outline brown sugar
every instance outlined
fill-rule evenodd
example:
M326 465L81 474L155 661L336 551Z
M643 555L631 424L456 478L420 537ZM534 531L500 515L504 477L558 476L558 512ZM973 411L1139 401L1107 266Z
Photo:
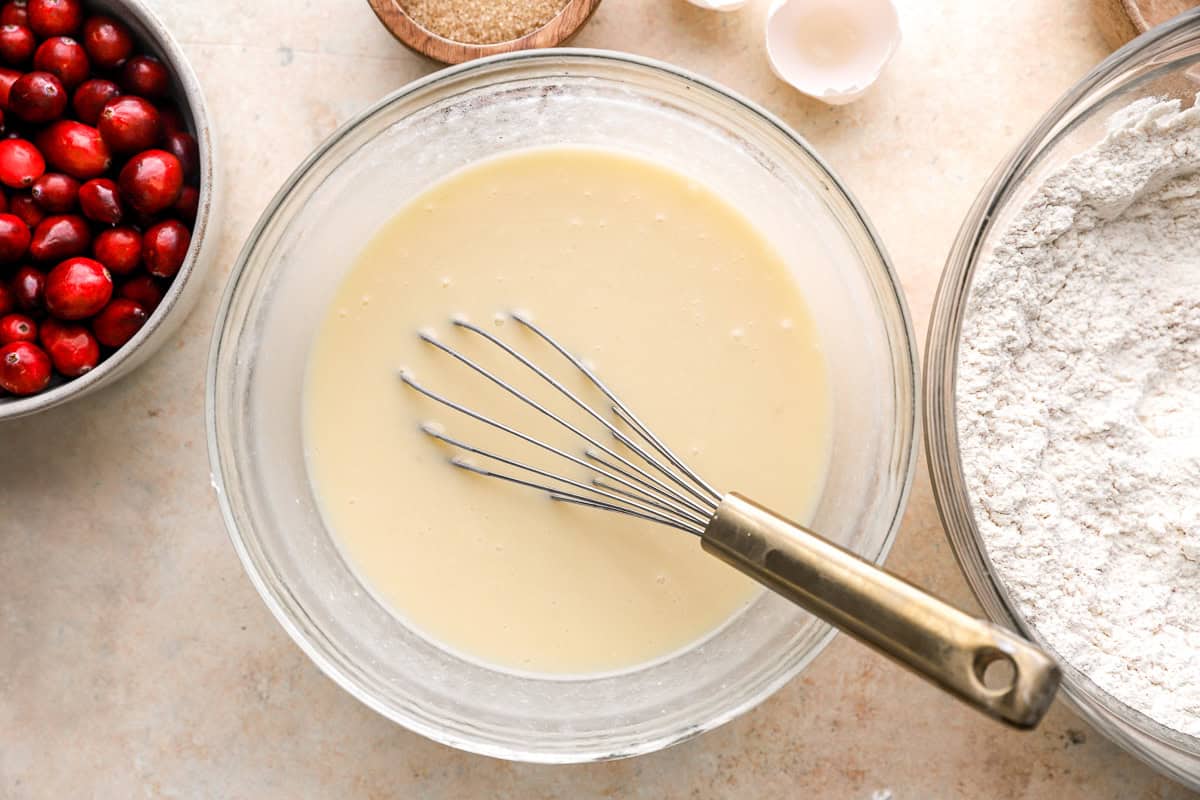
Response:
M400 0L401 7L418 24L430 32L449 40L472 44L492 44L513 40L541 28L558 14L566 4L567 0Z

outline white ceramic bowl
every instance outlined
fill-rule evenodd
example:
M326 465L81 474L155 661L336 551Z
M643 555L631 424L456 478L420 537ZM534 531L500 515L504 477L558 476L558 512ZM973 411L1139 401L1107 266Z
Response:
M200 200L187 257L149 320L131 340L85 375L67 382L57 377L46 391L28 397L0 396L0 423L46 410L87 395L120 379L141 364L170 338L187 316L199 296L213 258L213 247L208 244L216 238L219 219L217 212L218 188L213 135L202 89L181 48L159 18L140 0L88 0L87 8L111 14L124 21L134 33L140 49L159 58L171 72L173 97L197 141L200 153Z

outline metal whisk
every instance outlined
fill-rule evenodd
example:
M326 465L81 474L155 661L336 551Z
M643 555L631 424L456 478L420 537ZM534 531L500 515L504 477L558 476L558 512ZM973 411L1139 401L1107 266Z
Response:
M470 472L545 492L554 500L621 514L665 525L699 537L704 549L788 599L997 719L1025 729L1036 725L1050 705L1061 677L1057 664L1042 650L1006 629L968 615L839 546L736 493L722 493L702 478L648 429L587 364L521 312L507 316L553 348L605 398L615 422L499 336L460 317L452 320L453 327L478 337L517 362L606 430L618 444L609 445L432 333L419 332L421 339L576 436L582 446L578 453L565 450L449 398L417 382L411 372L400 371L402 382L431 400L590 472L591 481L578 480L459 440L430 422L421 426L427 435L459 451L449 463ZM510 469L500 472L463 456L465 452Z

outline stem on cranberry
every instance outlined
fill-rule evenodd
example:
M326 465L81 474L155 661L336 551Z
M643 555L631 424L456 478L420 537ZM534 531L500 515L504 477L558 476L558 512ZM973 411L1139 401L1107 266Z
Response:
M45 173L34 182L31 191L31 195L41 208L51 214L63 214L73 210L78 200L80 185L79 181L67 175L60 173Z
M77 215L53 215L43 220L34 231L29 248L29 254L35 261L46 262L56 262L69 257L81 255L87 252L91 241L91 232L86 220Z
M8 344L15 341L36 341L38 328L36 322L29 316L15 313L11 313L0 317L0 344Z
M109 178L95 178L83 184L79 193L79 202L84 215L90 219L103 224L114 225L120 223L124 215L124 211L117 184Z
M36 40L34 34L27 26L18 24L1 24L0 29L0 59L13 67L21 67L28 64L33 55L36 48Z
M146 271L153 276L163 278L173 277L185 261L190 242L190 233L185 225L175 220L167 220L150 227L144 235L142 258Z
M28 188L45 172L46 162L38 148L28 141L19 138L0 141L0 182L9 187L19 189Z
M88 372L98 364L100 359L100 349L98 341L93 334L85 325L60 321L50 318L42 324L39 337L55 368L59 373L69 378L77 377Z
M90 18L84 23L83 34L83 45L93 64L100 69L109 70L119 67L125 63L132 54L134 43L128 27L118 20L106 15L97 15Z
M132 338L145 323L149 317L148 311L137 301L126 298L115 298L92 320L92 329L98 341L106 347L119 348Z
M0 348L0 388L19 396L32 395L45 389L51 378L52 365L49 356L37 345L27 341L16 341Z
M116 98L104 106L96 126L106 143L112 151L120 153L131 153L146 150L158 143L161 133L159 113L154 106L142 98L131 95ZM186 141L175 146L185 147ZM174 152L169 146L168 151Z
M99 119L99 115L106 104L120 95L120 89L117 84L112 81L103 79L92 79L86 81L77 88L72 99L72 106L78 119L85 124L95 126Z

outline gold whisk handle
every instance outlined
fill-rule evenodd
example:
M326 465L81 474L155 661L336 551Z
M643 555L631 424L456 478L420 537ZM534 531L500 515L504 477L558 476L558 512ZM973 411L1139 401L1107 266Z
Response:
M1061 675L1056 662L1038 647L1002 627L971 616L835 544L733 492L724 496L702 536L702 548L803 608L872 647L983 712L1019 728L1032 728L1040 721L1053 700Z

